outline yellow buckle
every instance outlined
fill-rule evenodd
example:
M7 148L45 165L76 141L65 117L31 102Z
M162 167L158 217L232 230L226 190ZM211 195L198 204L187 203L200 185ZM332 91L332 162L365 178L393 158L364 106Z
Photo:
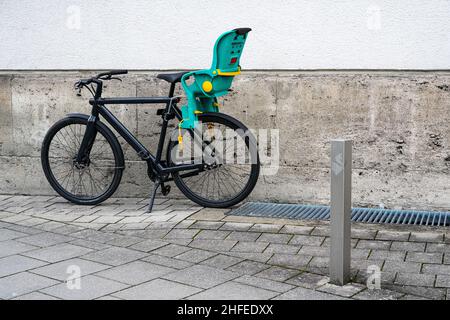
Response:
M238 70L233 72L224 72L219 69L217 69L217 74L223 76L233 76L238 75L242 72L241 71L240 67L238 67Z

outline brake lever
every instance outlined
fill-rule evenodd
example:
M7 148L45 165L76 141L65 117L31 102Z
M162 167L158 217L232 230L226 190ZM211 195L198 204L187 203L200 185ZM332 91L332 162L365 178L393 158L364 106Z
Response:
M82 96L81 95L82 86L81 81L79 81L75 83L74 86L74 90L79 91L75 94L78 96Z
M112 77L108 80L120 80L118 81L122 82L122 79L117 77Z

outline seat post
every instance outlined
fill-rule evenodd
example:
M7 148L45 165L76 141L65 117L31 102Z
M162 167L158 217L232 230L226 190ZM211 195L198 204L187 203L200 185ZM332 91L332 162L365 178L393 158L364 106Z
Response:
M169 97L173 97L175 88L176 83L175 85L175 83L171 83L170 89L169 92Z

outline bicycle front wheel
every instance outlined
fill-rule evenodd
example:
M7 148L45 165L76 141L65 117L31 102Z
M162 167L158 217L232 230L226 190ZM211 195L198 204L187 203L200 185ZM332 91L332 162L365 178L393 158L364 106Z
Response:
M48 181L54 190L60 195L73 203L85 205L95 205L109 198L116 190L121 180L123 168L123 153L119 143L114 135L105 125L96 124L97 134L88 158L81 163L76 162L77 154L87 126L87 118L75 117L68 117L57 122L48 131L44 139L41 151L41 159L43 170Z
M188 164L196 163L201 165L201 169L195 170L176 172L172 174L175 183L182 193L191 200L202 206L218 208L224 208L232 206L244 200L253 190L258 180L260 165L255 139L245 126L232 117L218 113L199 114L200 125L194 130L183 130L183 141L181 146L173 136L169 144L167 157L169 165Z

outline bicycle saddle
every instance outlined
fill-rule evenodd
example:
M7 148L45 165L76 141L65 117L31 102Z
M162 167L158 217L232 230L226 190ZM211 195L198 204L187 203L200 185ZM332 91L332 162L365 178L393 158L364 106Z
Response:
M189 72L187 71L182 71L184 72L172 73L165 73L159 74L158 73L157 78L162 79L170 83L175 83L180 82L182 77L185 74Z

